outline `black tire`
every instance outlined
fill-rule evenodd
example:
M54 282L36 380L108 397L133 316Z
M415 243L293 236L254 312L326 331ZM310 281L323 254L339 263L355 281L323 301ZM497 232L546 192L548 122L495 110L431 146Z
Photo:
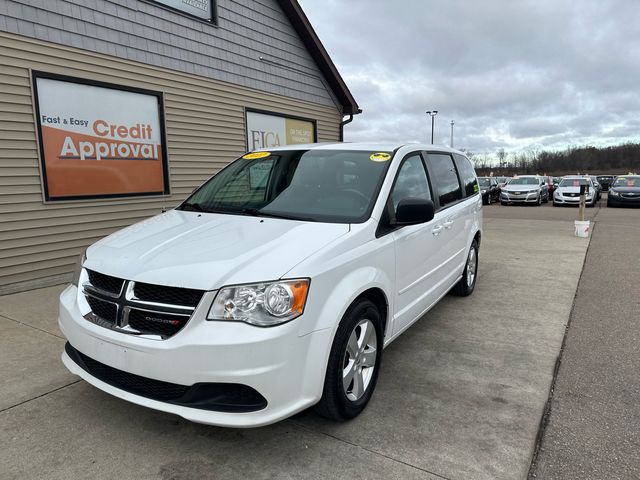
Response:
M540 193L535 204L535 206L541 206L542 202L542 196Z
M544 201L542 202L546 204L549 203L549 196L547 193L547 196L546 196Z
M455 296L468 296L472 294L475 288L477 278L479 246L476 240L474 238L467 258L467 262L464 269L462 277L459 282L455 285L451 291ZM468 278L469 263L471 256L471 251L475 250L475 269L472 282L469 285Z
M359 299L354 302L345 313L338 327L331 350L327 367L322 397L315 407L315 411L320 415L326 418L337 421L344 421L356 417L364 410L372 395L376 385L381 362L383 347L383 331L380 313L374 303L367 299ZM342 377L349 338L363 318L370 320L375 328L377 346L375 364L370 381L361 397L356 400L349 399L345 390Z
M559 206L556 202L552 202L553 207L558 207Z
M492 199L490 193L487 197L487 201L486 205L490 205L492 203Z
M508 204L508 203L504 201L500 201L501 205L503 206L507 206Z

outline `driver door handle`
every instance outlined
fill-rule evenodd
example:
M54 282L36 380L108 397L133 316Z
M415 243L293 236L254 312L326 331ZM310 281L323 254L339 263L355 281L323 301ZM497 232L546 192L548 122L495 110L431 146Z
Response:
M438 236L440 234L444 227L441 225L437 225L432 229L432 233L434 236Z

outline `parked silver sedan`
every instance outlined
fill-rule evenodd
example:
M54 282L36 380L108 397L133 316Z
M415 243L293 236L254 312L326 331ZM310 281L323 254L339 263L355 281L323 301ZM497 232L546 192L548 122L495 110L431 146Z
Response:
M538 205L549 202L549 196L548 187L543 178L535 175L522 175L511 179L508 184L501 189L501 193L500 200L502 205L521 203L525 203Z

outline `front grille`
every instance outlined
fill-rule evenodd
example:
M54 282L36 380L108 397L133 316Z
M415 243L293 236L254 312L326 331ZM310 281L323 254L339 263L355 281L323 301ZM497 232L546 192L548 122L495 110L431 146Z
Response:
M151 335L165 339L174 335L186 325L206 291L185 288L164 286L125 280L87 269L88 282L83 283L83 291L88 305L91 311L85 315L86 319L99 326L116 330L123 333L142 335Z
M86 295L85 297L92 311L95 315L99 317L103 320L111 324L115 324L117 319L117 308L116 304L102 300L90 295Z
M89 281L93 286L106 292L116 295L120 294L125 280L119 278L107 275L97 272L91 270L87 270Z
M153 379L130 373L111 367L91 358L74 348L68 341L65 346L65 352L78 366L99 380L121 390L150 399L183 406L211 411L230 412L250 412L264 409L267 405L266 399L256 390L246 385L229 383L198 383L188 386Z
M179 331L188 321L189 315L181 315L167 314L133 309L129 312L128 321L128 325L132 328L142 333L160 335L166 337L170 337Z
M198 305L204 293L202 290L154 285L146 283L136 282L134 286L134 293L137 298L144 301L194 307Z

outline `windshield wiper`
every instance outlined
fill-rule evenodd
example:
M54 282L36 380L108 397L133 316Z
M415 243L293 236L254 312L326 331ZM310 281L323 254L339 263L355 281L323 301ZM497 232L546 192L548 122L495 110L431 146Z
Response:
M264 217L294 220L302 221L315 222L316 220L312 218L307 217L303 217L292 215L267 212L258 209L252 208L244 208L238 211L242 214L260 217Z
M189 210L201 212L204 212L205 210L202 205L202 204L196 202L192 203L188 202L185 202L179 207L183 210Z

